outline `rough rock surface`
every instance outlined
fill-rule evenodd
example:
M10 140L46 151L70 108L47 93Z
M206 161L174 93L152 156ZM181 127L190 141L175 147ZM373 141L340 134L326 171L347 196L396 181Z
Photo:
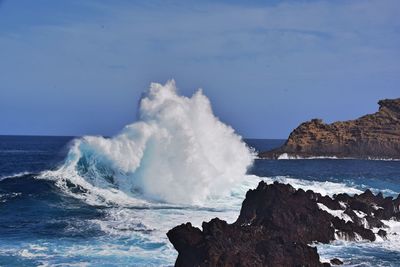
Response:
M383 158L400 159L400 98L397 99L388 99L379 101L379 111L373 114L366 115L357 119L329 124L324 124L321 119L316 119L303 123L293 130L286 142L282 147L269 151L260 153L259 157L268 158L277 158L286 152L288 157L334 157L369 158Z
M169 239L179 253L175 266L330 266L330 263L321 263L316 248L307 245L314 241L326 243L338 238L353 240L365 239L374 241L377 235L386 236L386 231L382 229L375 233L371 229L375 227L385 228L385 224L380 220L393 218L400 220L400 196L394 200L390 197L383 198L382 194L375 195L369 190L360 195L350 196L346 194L335 195L333 198L310 191L296 190L290 185L276 183L268 185L261 181L256 189L248 191L242 206L239 217L235 223L230 224L217 218L213 219L209 222L203 222L201 230L188 223L175 227L167 233ZM331 214L341 213L341 219Z
M342 261L336 258L332 259L331 258L330 263L333 265L341 265L344 263Z

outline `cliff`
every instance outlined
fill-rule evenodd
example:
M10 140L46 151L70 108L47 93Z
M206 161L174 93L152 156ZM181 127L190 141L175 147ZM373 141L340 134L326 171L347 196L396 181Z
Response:
M377 158L400 159L400 98L396 99L388 99L379 101L379 111L373 114L366 115L354 120L335 122L331 124L324 124L321 119L316 119L300 124L297 128L292 131L284 145L280 148L258 154L262 158L278 158L284 154L287 157L340 157L363 158Z
M321 263L316 248L308 245L314 241L327 243L335 239L358 240L363 239L373 241L378 237L385 239L387 234L383 220L393 219L400 220L400 196L395 199L390 197L384 198L381 194L375 195L369 190L362 194L353 196L342 194L337 195L332 198L311 191L295 190L292 186L278 183L270 184L261 181L256 189L248 191L242 206L239 217L235 223L231 224L217 218L213 219L209 222L203 222L201 230L188 223L175 227L167 233L169 239L179 253L175 266L305 266L313 267L330 266L330 263ZM331 264L341 264L340 259L332 259Z

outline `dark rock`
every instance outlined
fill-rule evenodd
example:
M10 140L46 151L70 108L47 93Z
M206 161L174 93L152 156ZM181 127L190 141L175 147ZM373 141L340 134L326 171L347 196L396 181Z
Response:
M375 241L375 236L372 230L364 228L364 227L348 221L346 223L344 220L340 219L337 217L333 217L332 219L332 223L335 229L337 229L337 234L342 238L340 239L351 240L357 240L357 234L363 239L369 240L371 241Z
M169 231L167 235L172 243L179 253L175 266L272 266L323 266L319 260L319 256L316 249L305 244L282 239L276 234L271 236L263 228L252 226L241 226L234 224L228 224L224 221L214 218L210 222L202 224L203 232L187 223L176 227ZM187 242L191 237L195 237L195 242ZM202 233L200 239L198 233ZM183 238L183 242L179 241Z
M365 217L365 218L367 222L369 227L372 228L380 228L384 226L384 224L376 217L374 217L369 215Z
M196 266L205 261L206 257L205 248L205 244L203 234L199 229L192 226L190 222L176 227L168 232L167 235L169 239L174 246L176 250L180 252L176 262L176 266Z
M248 191L244 200L239 217L235 223L241 225L250 225L257 226L261 225L271 230L281 232L286 240L302 241L307 243L312 241L327 242L334 239L334 230L331 226L331 222L332 216L318 208L316 200L321 195L313 193L307 193L300 189L296 191L292 186L283 184L275 183L272 185L268 185L264 182L260 182L257 189Z
M320 197L316 199L317 202L323 204L330 209L335 210L339 210L344 208L340 205L340 204L338 200L334 200L328 196L320 196ZM317 195L319 195L318 193Z
M333 258L335 259L331 259L330 262L332 265L341 265L344 263L342 261L337 258Z
M260 153L259 157L268 158L278 158L281 154L286 153L290 156L310 157L313 156L330 156L360 158L400 158L400 98L396 99L378 101L380 106L379 111L373 114L363 116L357 119L329 124L324 124L321 119L316 119L300 124L297 128L292 131L284 145L280 148L265 152Z
M384 239L388 238L387 237L387 232L384 230L380 229L377 234Z
M397 202L391 198L383 198L382 194L375 195L369 190L360 195L350 196L346 194L335 195L333 198L309 191L297 190L287 184L274 183L269 185L261 181L256 189L248 191L244 201L237 221L231 224L216 218L202 224L202 230L194 227L189 223L175 227L166 234L179 253L175 266L329 266L329 263L321 263L316 248L307 245L314 241L327 243L337 238L342 238L348 240L356 240L363 239L373 241L377 238L370 228L385 226L380 220L391 216L395 218L399 215ZM331 214L325 209L340 210L350 217L353 221L346 221ZM381 229L377 234L382 237L386 238L386 231ZM377 209L379 205L383 206Z

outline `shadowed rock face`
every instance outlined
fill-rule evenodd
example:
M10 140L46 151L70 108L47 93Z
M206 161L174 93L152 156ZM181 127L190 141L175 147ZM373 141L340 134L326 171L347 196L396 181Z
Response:
M269 158L277 158L284 153L294 157L298 156L302 157L323 156L349 157L358 158L400 158L400 98L389 100L382 100L378 102L379 106L379 111L373 114L367 115L354 120L324 124L321 119L316 119L303 123L293 130L286 142L282 147L266 152L260 153L260 157Z
M249 226L240 226L236 224L228 224L224 221L216 218L202 224L203 232L194 227L189 223L180 225L169 231L167 235L172 243L179 253L175 266L284 266L322 266L319 260L319 256L316 249L301 243L297 243L285 240L274 234L271 235L261 227Z
M261 181L256 189L248 191L242 206L239 217L235 223L229 224L217 218L213 219L209 222L203 222L201 230L188 223L175 227L166 234L179 253L175 266L330 266L330 263L321 263L316 248L307 245L314 241L327 243L338 237L349 240L364 239L374 241L378 235L385 239L386 231L382 229L375 234L371 229L375 227L380 228L385 227L381 220L394 218L400 220L400 196L394 200L390 197L384 198L381 194L375 195L369 190L362 194L353 196L342 194L336 195L332 198L310 191L296 190L290 185L276 183L268 185ZM330 213L340 212L347 220L336 217Z

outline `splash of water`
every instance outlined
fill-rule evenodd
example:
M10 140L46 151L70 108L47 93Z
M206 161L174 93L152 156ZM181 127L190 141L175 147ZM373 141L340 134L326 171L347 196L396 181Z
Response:
M139 195L158 201L181 204L202 204L206 199L216 197L228 193L232 186L243 181L247 169L252 163L255 155L235 132L231 127L223 123L213 114L210 102L200 89L191 97L179 96L174 81L169 81L164 85L152 83L147 93L141 100L138 121L125 127L119 134L111 138L106 138L98 136L86 136L75 141L68 154L65 164L57 171L60 176L69 176L70 180L89 190L105 193L117 191L128 196Z

